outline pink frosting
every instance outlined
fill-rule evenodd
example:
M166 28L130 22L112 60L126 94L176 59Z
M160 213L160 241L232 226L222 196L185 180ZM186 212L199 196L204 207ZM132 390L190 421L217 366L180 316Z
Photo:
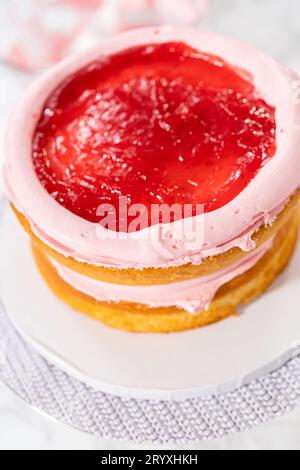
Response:
M216 255L236 246L246 251L255 248L251 238L256 229L274 219L282 209L291 195L298 189L300 182L299 150L300 146L300 107L292 103L293 83L298 77L254 48L236 40L197 30L167 26L131 31L109 40L97 48L62 62L37 81L26 94L13 118L9 128L6 147L5 180L9 196L18 209L27 217L35 234L59 252L83 262L112 267L142 269L148 267L166 267L190 263L199 264L204 257ZM176 40L185 42L195 48L223 57L228 62L251 72L257 90L268 103L276 108L277 134L277 152L247 187L232 201L218 210L197 216L194 221L203 231L203 243L191 246L187 236L178 243L170 243L168 236L170 229L176 230L184 221L179 221L169 225L157 225L129 235L125 239L113 238L108 231L73 214L58 204L43 188L34 171L31 155L32 137L44 103L51 92L67 75L88 64L100 55L112 54L123 49L139 44L156 43Z
M135 286L117 285L95 280L66 268L53 259L49 258L52 264L56 269L59 275L69 284L79 291L84 293L99 301L110 302L118 302L125 301L144 304L153 307L168 307L175 306L183 309L192 314L196 314L208 308L220 287L251 269L264 255L272 246L273 239L257 249L253 251L241 260L233 264L228 268L215 273L188 281L166 285L144 286Z

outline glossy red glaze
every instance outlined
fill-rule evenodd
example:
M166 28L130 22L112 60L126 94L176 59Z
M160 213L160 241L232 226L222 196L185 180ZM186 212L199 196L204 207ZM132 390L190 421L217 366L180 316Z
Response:
M194 204L203 204L206 212L220 208L235 198L249 183L263 166L275 153L276 137L275 110L259 97L251 82L250 76L219 58L197 51L182 43L140 46L109 57L103 57L66 79L53 93L45 104L33 141L33 160L37 175L49 194L68 210L89 221L98 222L97 207L107 202L118 208L119 196L126 196L128 205L136 203L143 204L149 208L151 204Z

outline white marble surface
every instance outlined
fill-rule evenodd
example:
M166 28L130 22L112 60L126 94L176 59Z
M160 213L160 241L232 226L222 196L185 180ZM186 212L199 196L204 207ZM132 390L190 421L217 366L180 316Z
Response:
M279 0L212 0L213 5L210 17L207 21L206 27L228 34L239 36L259 47L283 63L292 67L300 73L300 57L298 45L300 40L300 0L290 0L286 2ZM83 449L134 449L143 447L99 440L59 424L40 414L23 403L0 383L0 450L7 449ZM292 450L300 450L300 408L290 415L247 433L208 443L200 444L188 447L203 450L269 450L273 449ZM32 77L10 69L0 62L0 142L1 146L0 163L3 157L2 144L4 128L10 110Z

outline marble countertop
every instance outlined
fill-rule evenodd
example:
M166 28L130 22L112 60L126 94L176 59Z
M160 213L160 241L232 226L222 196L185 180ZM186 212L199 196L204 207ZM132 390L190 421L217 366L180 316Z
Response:
M300 73L300 57L298 46L300 39L300 0L290 0L286 2L279 0L212 0L212 7L210 16L206 22L205 27L224 33L237 36L252 43L271 55L284 64L290 66ZM0 450L9 449L41 449L45 450L64 449L68 450L75 449L85 450L92 449L145 449L146 447L122 444L96 439L55 422L26 405L0 382ZM217 441L190 446L189 449L212 450L270 450L274 449L291 450L300 450L300 408L290 415L246 433ZM4 128L10 111L24 89L33 78L29 75L15 71L0 63L0 145L2 146ZM0 165L4 153L0 151Z

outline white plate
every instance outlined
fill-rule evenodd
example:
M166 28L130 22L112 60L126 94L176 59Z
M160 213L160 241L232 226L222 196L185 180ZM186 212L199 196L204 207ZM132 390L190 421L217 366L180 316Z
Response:
M13 323L20 333L48 360L75 377L104 392L135 398L167 400L179 400L236 389L254 379L279 367L299 351L300 329L300 317L298 297L300 285L300 252L299 248L288 270L280 277L269 291L259 299L241 310L240 315L208 327L187 332L165 335L154 335L132 334L111 329L74 311L56 298L48 288L40 276L32 260L29 242L16 220L10 209L6 207L1 217L0 234L0 296Z

